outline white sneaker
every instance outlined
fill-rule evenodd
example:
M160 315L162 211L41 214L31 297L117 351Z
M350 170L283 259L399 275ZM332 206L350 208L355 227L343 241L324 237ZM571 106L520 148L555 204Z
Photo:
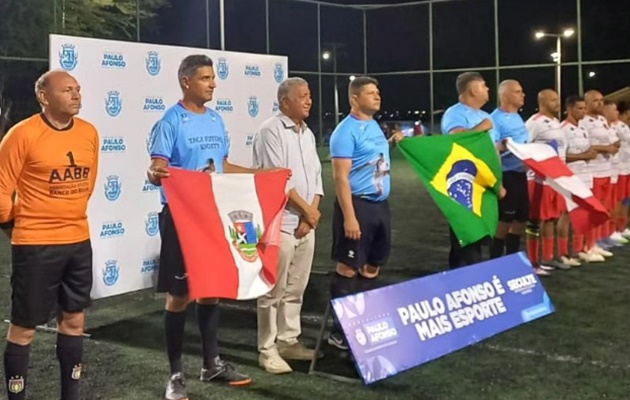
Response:
M543 269L539 267L534 267L534 272L539 276L551 276L551 273L546 270Z
M627 228L622 232L620 233L623 237L628 238L630 238L630 229L628 228Z
M602 248L596 245L590 251L600 255L604 257L612 257L613 255L613 253Z
M577 267L581 266L581 264L577 258L561 256L560 258L562 263L571 267Z
M581 260L588 263L599 262L605 262L605 258L601 255L590 251L588 252L581 252L577 255Z
M628 239L624 238L620 232L614 232L610 237L610 239L616 242L621 244L625 244L629 243Z
M277 354L259 354L259 366L267 372L276 375L280 374L284 374L292 372L292 369L287 362L283 359Z

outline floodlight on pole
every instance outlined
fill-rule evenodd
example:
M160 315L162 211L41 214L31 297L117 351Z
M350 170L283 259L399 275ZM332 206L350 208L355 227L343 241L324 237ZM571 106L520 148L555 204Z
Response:
M590 71L588 74L589 78L592 78L596 76L596 73L594 71Z
M322 58L325 60L329 60L331 56L331 53L329 51L325 51L324 53L323 51Z
M569 28L563 32L563 36L566 38L568 38L574 35L575 31L573 30L575 29Z
M352 81L356 79L356 76L355 75L351 75L349 78L350 81Z
M537 31L535 34L535 38L538 39L538 40L543 38L544 36L545 38L545 33L541 31Z

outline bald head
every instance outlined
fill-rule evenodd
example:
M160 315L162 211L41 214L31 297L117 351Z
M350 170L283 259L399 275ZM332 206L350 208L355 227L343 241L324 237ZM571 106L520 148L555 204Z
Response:
M584 98L586 105L587 113L591 115L602 115L603 111L603 103L604 101L602 93L596 90L590 90L585 93Z
M557 116L560 111L561 106L559 97L556 91L552 89L542 89L538 94L538 103L540 112L548 116L553 117Z
M501 107L510 111L515 112L519 110L524 104L525 95L521 85L518 81L510 79L501 82L499 85L498 91Z
M35 84L35 93L38 101L44 110L63 115L75 115L79 112L81 104L80 87L75 78L67 72L60 70L52 70L45 73L39 77Z

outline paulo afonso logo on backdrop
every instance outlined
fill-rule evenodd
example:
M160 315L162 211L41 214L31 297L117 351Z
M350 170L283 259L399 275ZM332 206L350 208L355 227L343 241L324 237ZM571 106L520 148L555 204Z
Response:
M108 115L112 117L117 117L121 113L123 106L123 101L120 92L115 90L107 91L107 95L105 99L105 109Z
M106 286L111 286L115 285L118 280L120 276L120 268L118 260L112 259L105 262L104 268L102 269L103 281Z
M216 69L218 77L222 80L226 80L229 76L229 65L226 58L221 57L217 59L217 67Z
M148 51L145 60L145 66L148 73L152 76L156 76L160 73L161 69L161 60L158 52L154 51Z
M104 185L104 192L106 199L112 202L118 200L122 191L122 183L120 177L117 175L110 175L106 177L106 181Z
M61 44L61 48L59 52L59 61L61 68L67 71L71 71L75 69L78 64L78 53L74 44L67 43L62 45Z

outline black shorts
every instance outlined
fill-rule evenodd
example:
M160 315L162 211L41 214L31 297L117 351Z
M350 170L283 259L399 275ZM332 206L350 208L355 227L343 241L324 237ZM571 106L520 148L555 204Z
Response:
M171 213L168 205L165 205L159 215L159 228L161 237L160 264L158 271L157 293L168 293L175 296L184 297L188 295L188 289L187 276L184 259L179 240Z
M388 201L373 202L353 196L353 207L360 226L361 237L358 241L345 238L344 219L338 200L334 202L333 221L332 259L336 261L358 269L366 264L374 266L383 266L388 260L391 247L391 219Z
M12 297L11 324L27 328L33 328L39 325L45 324L55 317L59 310L71 313L81 312L91 304L90 296L93 279L93 268L92 249L90 239L79 243L55 245L12 245L12 273L11 277Z
M503 171L503 185L506 191L506 196L499 201L499 220L506 223L517 222L527 222L529 218L529 196L526 172Z

